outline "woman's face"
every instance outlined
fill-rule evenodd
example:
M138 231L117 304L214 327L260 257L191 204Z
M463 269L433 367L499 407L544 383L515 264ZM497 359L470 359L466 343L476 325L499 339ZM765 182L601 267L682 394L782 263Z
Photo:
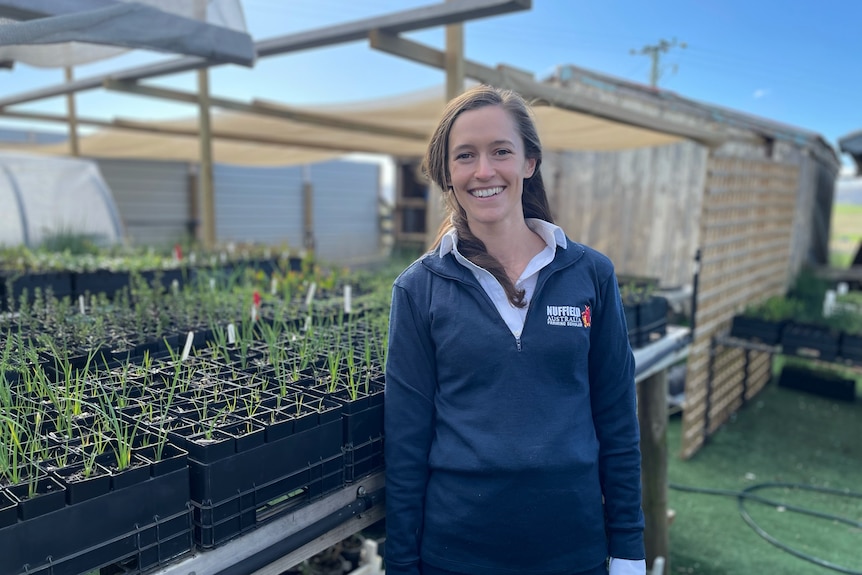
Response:
M486 106L463 112L455 120L449 134L447 167L450 175L450 183L458 202L467 214L467 221L474 234L483 227L496 227L522 221L524 216L521 200L524 179L532 176L537 161L525 157L523 140L511 115L502 106Z

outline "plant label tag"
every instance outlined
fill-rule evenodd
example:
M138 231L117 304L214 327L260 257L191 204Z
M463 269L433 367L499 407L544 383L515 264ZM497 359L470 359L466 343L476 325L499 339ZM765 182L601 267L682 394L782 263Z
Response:
M209 281L209 286L211 291L215 291L216 283L216 282L215 278L210 278Z
M271 282L271 288L270 290L272 295L276 295L278 291L278 280L276 277L272 277Z
M309 331L311 327L312 318L311 315L307 315L306 318L304 327L304 331Z
M835 311L836 303L836 291L829 289L831 290L826 290L823 305L822 313L823 317L829 317L833 315Z
M177 279L173 279L171 284L171 288L174 295L177 295L179 291L179 283Z
M194 265L196 262L196 252L190 252L189 256L189 260L192 265Z
M256 322L258 314L258 311L257 306L253 304L251 307L251 319L252 323Z
M344 312L348 314L352 312L352 285L344 285Z
M181 357L180 362L184 362L188 357L190 353L192 346L194 338L194 331L189 331L187 337Z
M232 345L236 343L236 330L235 325L232 323L227 325L227 329L228 343Z
M85 300L84 296L80 294L78 300L80 312L82 315L86 315Z
M306 297L305 302L306 307L310 306L315 296L316 288L316 282L312 282L309 287Z

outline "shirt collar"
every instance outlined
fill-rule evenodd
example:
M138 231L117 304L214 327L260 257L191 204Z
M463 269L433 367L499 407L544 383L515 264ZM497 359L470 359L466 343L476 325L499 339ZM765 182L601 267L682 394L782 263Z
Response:
M559 246L566 250L567 246L567 240L564 232L559 226L537 218L526 218L526 222L529 228L542 238L548 247L554 249ZM458 238L456 229L453 227L441 238L439 256L441 258L453 251L457 253L457 240Z

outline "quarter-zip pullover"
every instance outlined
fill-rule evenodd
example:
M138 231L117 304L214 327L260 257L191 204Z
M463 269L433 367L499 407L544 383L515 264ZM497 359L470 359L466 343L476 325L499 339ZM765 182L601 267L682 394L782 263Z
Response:
M608 557L643 559L643 517L640 504L638 429L635 413L634 365L612 263L598 252L567 239L568 248L557 247L554 259L539 272L533 297L520 338L515 337L473 274L449 255L427 254L404 271L394 283L386 380L387 574L419 575L419 560L446 570L479 575L564 575L593 567Z

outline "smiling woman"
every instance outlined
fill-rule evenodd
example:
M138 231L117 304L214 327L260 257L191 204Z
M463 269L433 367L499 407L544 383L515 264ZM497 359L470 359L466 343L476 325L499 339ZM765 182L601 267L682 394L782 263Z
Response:
M503 107L487 106L462 113L453 124L449 137L448 167L450 175L449 192L463 211L470 229L477 237L483 238L489 253L504 265L507 276L515 282L529 261L545 244L527 227L522 206L523 181L533 175L537 160L525 156L524 147L512 117Z
M385 394L387 521L386 570L390 575L492 575L505 572L556 575L641 575L645 573L638 428L635 406L634 363L613 265L604 255L571 241L552 220L540 171L542 151L531 114L523 98L512 92L478 85L450 102L429 143L423 168L443 191L449 215L432 250L401 273L393 288Z

